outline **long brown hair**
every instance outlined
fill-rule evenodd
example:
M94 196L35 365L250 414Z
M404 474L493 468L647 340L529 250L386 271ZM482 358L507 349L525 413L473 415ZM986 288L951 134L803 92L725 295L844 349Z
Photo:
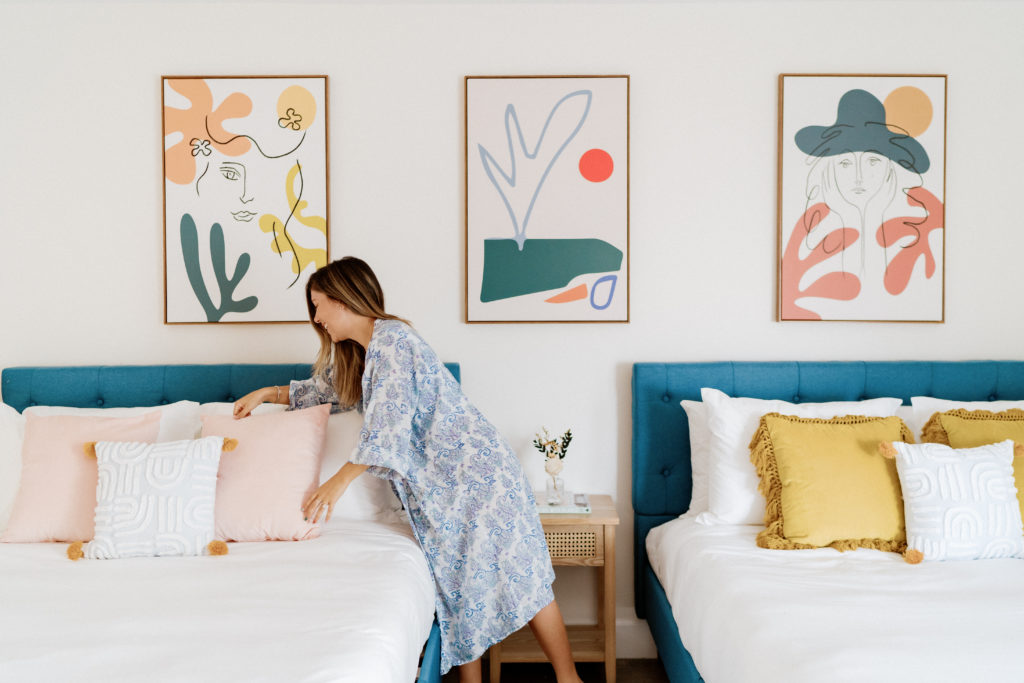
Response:
M365 363L365 349L358 343L351 339L334 343L327 332L314 321L316 310L311 298L311 291L315 289L331 299L343 303L355 314L372 318L406 321L385 311L383 291L377 278L367 263L357 257L347 256L330 263L314 272L306 283L306 297L310 321L320 340L320 348L313 367L313 376L324 375L333 368L332 382L342 406L352 406L360 400L362 393L361 380Z

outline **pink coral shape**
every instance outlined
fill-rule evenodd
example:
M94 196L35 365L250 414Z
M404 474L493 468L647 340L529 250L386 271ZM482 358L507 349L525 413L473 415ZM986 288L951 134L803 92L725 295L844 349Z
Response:
M926 218L898 217L885 221L878 230L876 236L879 245L888 248L904 237L913 236L917 238L914 242L900 249L898 254L887 265L884 281L885 288L890 294L897 295L902 293L908 285L915 265L920 258L925 258L925 278L932 278L936 269L936 262L929 243L929 235L931 231L942 228L944 223L944 206L936 196L921 186L907 191L907 205L915 207L923 207L926 213Z
M182 139L165 152L165 177L171 182L182 185L191 183L196 173L196 162L192 140L210 140L217 150L229 156L239 156L248 152L251 146L249 139L228 132L222 127L225 119L246 117L252 112L252 103L249 97L239 92L232 93L214 111L212 93L203 79L167 79L168 86L191 101L192 107L185 109L164 106L164 137L179 131L183 134Z
M830 233L803 258L799 257L799 250L805 236L827 217L830 211L826 204L819 203L810 207L797 222L792 231L782 258L780 285L780 312L782 320L821 320L820 314L798 306L795 302L798 298L805 297L827 298L839 300L853 300L860 292L860 280L853 274L841 272L826 273L804 289L799 288L801 280L808 270L837 253L849 248L858 238L857 231L851 228L839 228Z

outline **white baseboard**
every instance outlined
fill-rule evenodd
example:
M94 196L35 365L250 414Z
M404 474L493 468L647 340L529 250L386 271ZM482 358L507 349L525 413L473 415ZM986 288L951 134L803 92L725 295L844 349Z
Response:
M620 659L637 659L656 658L658 654L646 620L642 620L634 617L616 617L616 657Z

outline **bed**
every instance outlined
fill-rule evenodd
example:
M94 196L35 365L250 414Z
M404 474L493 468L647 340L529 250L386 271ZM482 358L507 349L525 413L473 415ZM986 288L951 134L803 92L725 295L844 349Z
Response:
M899 554L864 549L843 553L830 549L785 551L758 549L753 542L761 525L703 525L688 512L692 487L689 425L680 400L701 401L701 387L714 387L730 395L796 402L851 401L894 396L909 406L912 395L964 401L1021 400L1024 396L1024 363L1007 361L911 362L768 362L636 363L632 374L632 488L635 540L635 602L637 615L646 619L672 683L698 681L740 683L747 681L1023 680L1024 668L1015 653L1024 613L1024 565L1012 559L908 565Z
M386 520L331 519L319 538L298 542L232 543L226 557L170 557L69 561L64 543L0 543L0 669L5 680L46 681L64 678L86 681L138 680L311 681L440 682L440 640L434 614L434 589L426 561L401 515ZM310 376L309 364L101 366L7 368L2 373L3 401L19 411L34 405L88 407L158 406L184 400L202 403L230 402L257 387L283 384ZM446 364L458 379L458 364Z

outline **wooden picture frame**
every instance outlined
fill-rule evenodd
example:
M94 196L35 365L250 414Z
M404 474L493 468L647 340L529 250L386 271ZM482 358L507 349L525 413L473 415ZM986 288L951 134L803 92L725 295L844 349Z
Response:
M555 322L629 322L629 75L597 76L465 76L466 318L467 323Z
M783 74L779 76L777 256L777 319L898 322L944 322L945 284L945 178L947 75Z
M304 285L310 274L329 261L329 231L327 75L306 76L163 76L161 80L164 210L164 320L165 324L308 322Z

